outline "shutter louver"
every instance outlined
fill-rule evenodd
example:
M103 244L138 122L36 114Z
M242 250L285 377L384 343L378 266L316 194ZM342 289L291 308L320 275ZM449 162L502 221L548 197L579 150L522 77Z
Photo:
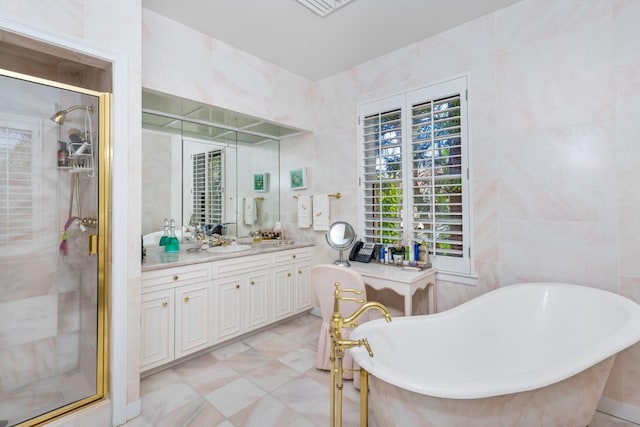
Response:
M379 243L394 244L402 241L403 173L402 175L403 151L402 119L400 108L391 111L365 116L363 129L364 141L363 171L364 183L364 212L365 218L364 231L366 240Z
M464 256L463 235L462 154L460 96L457 95L412 106L412 161L413 177L412 182L414 239L428 243L431 254L455 257Z

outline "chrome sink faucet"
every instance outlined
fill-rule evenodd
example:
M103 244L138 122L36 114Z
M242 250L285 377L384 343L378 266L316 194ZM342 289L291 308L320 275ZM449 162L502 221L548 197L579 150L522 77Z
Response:
M199 225L196 225L194 231L194 235L193 233L194 239L198 242L202 242L206 240L206 235L203 228Z

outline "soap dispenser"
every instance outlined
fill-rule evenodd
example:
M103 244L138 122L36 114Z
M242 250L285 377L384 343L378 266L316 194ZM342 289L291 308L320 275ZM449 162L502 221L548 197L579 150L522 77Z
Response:
M179 241L175 233L175 220L171 219L169 235L165 247L165 251L168 252L178 252L179 250Z
M160 240L159 245L160 246L165 246L169 237L169 220L165 218L164 221L164 233Z

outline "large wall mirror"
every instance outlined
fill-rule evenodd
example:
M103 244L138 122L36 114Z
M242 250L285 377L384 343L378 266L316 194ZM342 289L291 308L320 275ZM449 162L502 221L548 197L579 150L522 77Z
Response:
M145 245L157 244L163 233L165 218L175 220L177 232L182 242L189 241L191 228L196 224L219 229L226 237L245 237L258 230L270 230L280 218L280 139L302 134L307 131L187 99L143 88L142 95L142 231Z
M182 119L168 115L143 112L142 152L142 230L145 246L157 245L163 233L165 219L175 219L177 236L184 242L189 242L194 226L206 226L206 230L219 230L223 236L234 237L249 236L253 231L271 229L280 216L279 141L269 137Z

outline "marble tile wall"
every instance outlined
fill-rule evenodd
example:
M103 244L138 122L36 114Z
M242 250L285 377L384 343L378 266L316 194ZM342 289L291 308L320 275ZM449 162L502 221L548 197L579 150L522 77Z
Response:
M564 281L584 284L620 293L640 302L638 255L640 200L636 184L640 178L637 166L640 106L640 50L635 42L640 35L640 5L633 1L524 0L515 5L401 49L317 83L318 132L300 142L320 159L340 153L324 172L322 185L313 180L320 172L319 160L309 171L314 185L353 195L355 190L349 183L357 180L348 167L357 164L356 130L353 117L359 103L420 87L461 75L469 76L469 124L473 202L472 246L478 283L477 287L439 281L438 309L448 309L496 287L526 281ZM621 354L604 396L640 407L639 379L640 345ZM357 222L354 205L348 204L349 208L336 210L343 220ZM295 163L301 150L284 151L285 162ZM284 207L282 212L294 212L294 206ZM321 236L315 236L319 247L323 245Z
M143 87L179 96L308 130L315 130L315 117L308 107L310 99L314 97L314 85L309 81L254 56L230 46L147 9L143 9L142 54L143 67L142 82Z

